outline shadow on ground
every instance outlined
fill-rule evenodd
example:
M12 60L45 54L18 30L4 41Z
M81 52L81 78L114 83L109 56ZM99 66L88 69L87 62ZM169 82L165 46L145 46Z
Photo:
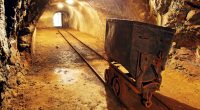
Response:
M112 109L119 110L127 110L125 109L132 110L166 110L162 108L157 102L158 101L154 101L156 99L151 99L153 100L153 105L149 108L145 108L140 102L140 97L136 96L135 94L133 95L135 99L133 101L132 105L128 105L129 106L128 108L125 104L125 106L123 106L122 102L118 101L118 104L122 106L118 108L117 109L112 107L114 106L113 105L111 101L110 103L110 97L111 95L108 94L112 94L112 96L113 98L114 96L117 101L117 97L115 96L114 95L112 90L107 87L109 86L106 86L105 89L107 93L107 97L106 95L107 100L107 104L108 110L114 110ZM176 99L173 99L169 97L167 97L158 93L156 93L153 95L157 98L168 107L169 110L200 110L198 109L188 105L175 100ZM131 106L131 108L129 107Z

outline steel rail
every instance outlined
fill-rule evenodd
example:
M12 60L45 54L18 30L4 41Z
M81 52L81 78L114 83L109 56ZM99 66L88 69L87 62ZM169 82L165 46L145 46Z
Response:
M111 91L111 88L107 86L105 82L100 76L99 74L98 76L98 73L89 63L84 57L85 56L81 55L79 51L75 48L74 47L65 37L59 30L58 31L60 34L70 46L74 51L75 49L75 51L79 56L87 65L93 72L97 77L104 85L106 87ZM117 98L116 99L118 102L119 103L123 105L126 109L129 109L125 106L127 105L124 105L122 101ZM94 51L93 48L92 51ZM95 53L99 54L96 52L95 52Z
M101 55L93 49L84 43L76 37L70 32L68 31L64 31L66 32L72 36L74 38L80 42L85 46L95 53L100 57L108 62L108 59L107 59Z
M105 84L104 80L96 73L98 73L89 63L84 57L84 56L80 54L78 50L75 48L74 47L64 36L59 30L58 31L61 35L67 42L76 52L80 57L88 66L95 74L98 78L100 80Z

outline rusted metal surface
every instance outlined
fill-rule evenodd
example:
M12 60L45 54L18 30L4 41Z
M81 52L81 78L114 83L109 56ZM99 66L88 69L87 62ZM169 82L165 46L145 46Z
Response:
M106 34L105 47L106 53L110 62L115 61L125 67L129 72L128 79L134 80L133 84L139 92L142 97L142 101L147 108L151 105L151 98L153 92L159 89L162 79L161 75L161 71L164 70L165 62L166 62L168 53L170 48L174 33L174 30L167 28L138 22L125 20L109 19L106 26ZM115 77L111 77L110 81L114 81L111 84L120 80L120 78L116 79L116 75ZM124 74L125 77L128 74ZM111 67L112 69L112 62Z

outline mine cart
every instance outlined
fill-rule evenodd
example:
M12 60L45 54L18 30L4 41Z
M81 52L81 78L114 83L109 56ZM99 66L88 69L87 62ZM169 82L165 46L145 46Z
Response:
M107 22L106 27L105 50L110 64L109 68L105 72L105 79L107 84L111 87L115 94L122 102L131 103L132 99L131 101L126 95L132 92L138 94L137 96L141 96L141 101L146 107L150 107L152 105L151 96L152 98L152 93L159 89L162 80L161 73L164 69L170 47L171 47L172 39L174 34L174 30L164 27L133 21L125 20L112 19L108 19Z

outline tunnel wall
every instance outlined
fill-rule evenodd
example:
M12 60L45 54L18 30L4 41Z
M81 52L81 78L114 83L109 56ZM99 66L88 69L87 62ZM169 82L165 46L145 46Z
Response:
M8 35L10 37L14 30L12 32L10 27L11 27L15 24L12 24L13 19L8 23L9 17L13 17L12 16L8 16L7 18L8 13L5 12L8 12L8 7L7 3L11 1L8 1L0 0L0 41L0 105L1 105L0 107L4 109L7 109L8 105L10 105L9 101L12 96L10 93L13 91L11 90L17 86L17 81L21 82L20 78L22 78L22 73L23 69L22 68L22 64L20 58L20 56L17 50L17 41L13 39L8 39ZM10 7L12 7L15 5L10 4ZM9 12L12 12L12 11L9 7ZM13 4L18 3L12 1ZM13 13L9 13L11 14ZM9 24L10 22L11 24ZM14 38L13 36L12 38ZM18 74L18 78L17 76Z
M128 19L131 20L143 22L151 24L156 24L156 20L154 15L150 13L150 8L148 0L88 0L87 2L97 11L100 17L102 23L103 31L101 32L103 36L102 35L103 40L105 35L106 19L109 18Z
M6 63L10 54L9 52L10 52L8 45L8 39L6 37L6 32L5 13L4 0L1 0L0 3L0 10L1 8L0 13L0 48L1 46L0 53L0 92L1 94L4 90L5 85L6 81L6 76L7 78L6 73L7 71L5 61ZM2 100L2 95L0 95L0 99Z
M88 0L87 2L99 12L105 15L107 18L112 17L124 19L128 19L143 22L153 24L155 24L155 20L151 13L150 12L150 8L148 0Z
M150 0L150 7L153 14L155 14L157 21L157 25L163 26L166 27L170 27L174 29L176 29L176 34L174 39L175 45L174 51L181 48L184 50L182 51L186 51L186 50L194 54L186 59L195 60L195 62L200 63L200 16L200 2L196 0L190 1L192 0ZM175 52L171 54L178 54Z
M0 0L0 109L6 110L13 109L12 106L11 101L13 97L16 97L16 88L18 88L21 84L25 83L24 75L28 72L29 68L28 62L25 55L24 54L28 54L27 47L26 50L20 51L21 47L20 48L20 44L22 44L22 39L29 39L31 34L30 24L31 25L33 25L40 13L41 12L37 10L41 10L48 1L49 0L43 0L42 2L39 0ZM28 48L30 48L28 44L26 44Z

